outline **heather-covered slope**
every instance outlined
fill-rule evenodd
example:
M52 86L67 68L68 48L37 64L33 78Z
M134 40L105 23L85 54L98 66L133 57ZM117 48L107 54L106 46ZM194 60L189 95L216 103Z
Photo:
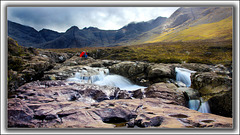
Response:
M165 24L152 30L145 34L143 38L140 38L140 41L147 43L162 42L193 41L204 41L208 40L215 41L232 40L232 7L208 7L210 8L202 7L195 7L191 8L187 6L176 11L165 23Z

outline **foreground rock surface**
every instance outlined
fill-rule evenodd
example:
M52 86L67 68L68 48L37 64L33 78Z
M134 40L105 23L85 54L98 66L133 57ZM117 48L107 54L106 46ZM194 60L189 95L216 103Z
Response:
M121 124L122 128L133 127L170 128L232 128L232 118L224 117L212 114L202 113L189 109L173 102L174 99L162 97L153 92L149 95L156 95L152 98L143 96L140 91L134 91L136 99L117 99L118 95L119 89L115 87L101 86L89 84L79 84L71 82L61 81L35 81L22 86L17 90L17 94L8 99L8 127L11 128L21 127L30 128L116 128ZM152 91L168 92L173 94L174 87L169 86L165 84L156 84L164 88L160 90L156 88Z

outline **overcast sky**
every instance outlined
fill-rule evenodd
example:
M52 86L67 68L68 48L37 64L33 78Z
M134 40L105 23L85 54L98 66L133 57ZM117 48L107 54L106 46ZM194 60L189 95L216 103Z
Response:
M170 17L171 14L179 8L177 7L7 7L7 19L11 21L30 26L34 28L39 31L44 28L49 29L60 32L64 32L72 26L76 26L80 29L87 27L97 27L104 30L117 30L131 22L135 22L148 21L156 18L160 16L165 17Z

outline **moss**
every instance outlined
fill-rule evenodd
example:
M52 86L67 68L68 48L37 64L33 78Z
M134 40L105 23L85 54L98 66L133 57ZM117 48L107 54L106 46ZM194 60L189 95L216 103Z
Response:
M208 64L214 64L212 62L207 59L195 58L189 58L189 60L188 58L186 62L189 63L195 63Z
M18 71L22 71L25 67L24 66L24 62L22 58L17 56L9 56L8 59L8 70L13 69L11 70Z

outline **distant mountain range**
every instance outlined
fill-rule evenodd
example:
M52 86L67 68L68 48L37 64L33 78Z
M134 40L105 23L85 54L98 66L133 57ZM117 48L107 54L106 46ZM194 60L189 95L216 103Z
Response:
M162 42L175 42L182 41L180 42L188 41L186 42L197 41L209 41L207 40L215 41L228 40L232 39L232 7L182 7L175 11L169 18L161 17L145 22L131 23L125 26L118 30L101 30L95 27L92 27L81 29L75 26L73 26L63 33L59 33L55 31L44 29L38 31L31 27L22 25L8 20L8 36L16 40L20 45L29 47L30 46L38 48L70 48L93 47L107 46L128 45L147 43Z

